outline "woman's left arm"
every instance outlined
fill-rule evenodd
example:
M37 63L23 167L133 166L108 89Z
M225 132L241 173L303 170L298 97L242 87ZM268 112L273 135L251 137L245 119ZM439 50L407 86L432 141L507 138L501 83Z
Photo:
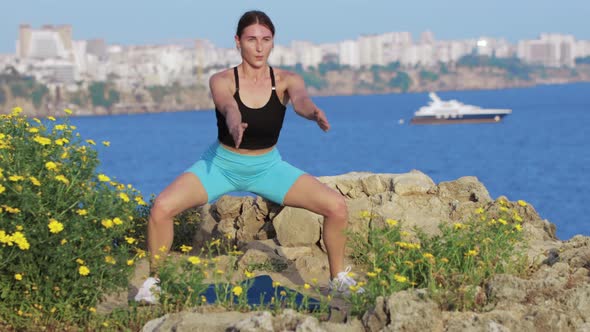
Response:
M290 73L286 75L287 77L287 92L290 98L296 113L305 118L317 122L318 125L322 130L327 131L330 129L330 125L324 111L317 107L313 101L312 101L307 92L304 81L300 76L294 73Z

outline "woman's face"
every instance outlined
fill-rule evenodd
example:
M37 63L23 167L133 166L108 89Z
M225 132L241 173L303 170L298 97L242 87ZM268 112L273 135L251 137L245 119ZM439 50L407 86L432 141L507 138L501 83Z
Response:
M242 33L241 37L236 36L235 38L237 47L240 51L243 60L247 62L254 67L261 67L266 65L269 55L274 45L272 32L265 26L260 24L254 24L245 28Z

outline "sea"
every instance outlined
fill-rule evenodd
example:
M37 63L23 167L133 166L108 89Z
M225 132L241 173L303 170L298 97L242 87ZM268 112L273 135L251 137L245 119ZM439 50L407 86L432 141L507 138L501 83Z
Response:
M427 93L417 93L313 97L314 102L326 112L331 125L330 132L322 132L315 123L296 115L292 108L288 108L278 147L283 159L315 176L336 175L358 171L378 173L404 173L415 169L425 173L437 183L455 180L464 176L475 176L484 184L493 199L502 195L513 201L524 200L533 206L541 217L556 225L558 239L566 240L577 234L590 235L590 135L586 128L590 123L590 82L559 85L543 85L526 88L438 92L439 97L444 100L452 99L487 108L510 108L513 112L500 123L477 124L415 125L408 124L414 112L429 101ZM97 144L100 161L99 171L140 190L146 198L159 193L177 176L194 163L205 149L215 141L217 133L214 111L206 110L148 114L77 117L71 119L83 138L111 142L110 148Z

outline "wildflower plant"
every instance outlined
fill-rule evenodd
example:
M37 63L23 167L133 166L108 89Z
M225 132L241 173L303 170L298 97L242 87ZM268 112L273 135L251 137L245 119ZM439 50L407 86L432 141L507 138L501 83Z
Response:
M437 301L443 309L452 310L482 309L488 302L483 289L487 281L494 275L500 273L521 273L524 269L525 254L517 249L523 242L522 229L522 219L517 212L518 208L510 207L507 202L501 200L499 209L492 206L487 211L479 207L466 222L439 223L440 234L431 237L415 227L411 233L402 229L402 224L399 220L387 219L382 228L372 226L367 237L357 234L351 234L351 243L356 263L365 267L367 271L360 283L365 289L365 293L357 294L351 288L352 294L349 300L354 314L362 315L368 305L373 304L378 296L388 296L398 291L410 288L424 288L428 290L431 297ZM519 207L526 206L526 202L519 200ZM366 218L372 219L371 215L367 214Z
M64 322L85 324L96 312L96 306L105 294L126 288L136 255L134 227L138 205L145 205L139 192L128 185L121 184L96 171L99 161L92 140L84 141L65 117L59 122L53 117L44 120L28 119L20 115L21 109L16 107L9 115L0 115L0 290L0 323L19 329L41 325L53 325Z

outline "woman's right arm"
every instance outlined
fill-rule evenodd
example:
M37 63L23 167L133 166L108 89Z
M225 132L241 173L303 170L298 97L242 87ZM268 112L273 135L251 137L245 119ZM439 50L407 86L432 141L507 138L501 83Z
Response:
M235 148L239 148L242 140L244 130L247 128L247 124L242 122L242 118L237 104L233 96L231 88L232 84L231 79L227 78L226 72L221 72L212 76L209 83L213 101L218 111L223 114L226 120L226 124L235 143Z

